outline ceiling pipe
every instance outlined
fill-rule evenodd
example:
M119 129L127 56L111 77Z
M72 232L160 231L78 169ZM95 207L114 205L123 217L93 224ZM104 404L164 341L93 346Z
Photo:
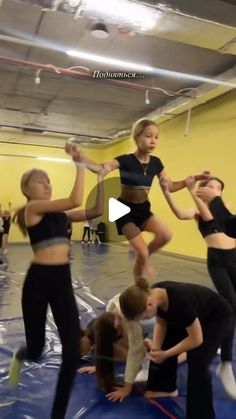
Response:
M182 73L177 72L164 69L152 69L156 71L156 74L160 74L169 77L182 77L188 80L194 80L194 82L198 81L207 83L208 82L214 84L221 84L222 81L216 77L211 81L210 79L200 76ZM45 49L55 51L55 47L53 47L48 44L40 43L33 41L15 37L0 34L0 40L28 46L32 47ZM115 84L127 85L128 87L131 83L115 79ZM74 66L66 69L67 70L73 69L77 67L83 68L83 66ZM141 84L132 83L132 86L136 86L138 90L140 85ZM170 92L170 96L175 96L174 92ZM106 82L110 83L111 79L107 78ZM58 49L57 50L61 52L64 48ZM65 51L71 56L71 51L69 54L67 50ZM153 91L159 89L154 87ZM73 55L78 51L73 51ZM111 59L112 62L117 60ZM93 72L94 77L96 72ZM143 71L141 69L138 73ZM29 62L25 62L25 66L26 64ZM130 70L131 72L136 70ZM54 69L56 68L54 65ZM91 71L89 74L91 75Z
M0 34L0 40L5 42L23 45L31 47L35 47L43 49L51 50L55 50L55 47L54 49L51 47L46 43L40 43L33 41L25 39L15 37L6 35Z
M184 112L188 111L188 118L186 126L186 133L188 131L191 113L188 109L195 107L227 92L233 89L233 87L227 86L208 85L206 82L197 88L199 89L193 88L183 89L183 92L167 92L160 88L131 82L111 79L97 79L101 82L139 90L160 93L160 91L165 94L172 97L172 101L163 106L158 108L153 112L145 116L148 118L153 119L160 123L162 123ZM0 55L0 61L15 65L28 66L32 68L49 72L61 74L73 77L83 78L87 79L92 77L92 73L86 68L84 68L85 71L76 71L72 68L65 68L57 67L52 64L46 64L22 60ZM236 83L236 65L233 68L220 75L221 80L224 80ZM111 139L115 139L115 141L122 139L122 131L111 136ZM197 96L189 95L189 91L184 93L184 90L197 91ZM130 131L131 130L127 129L127 136Z
M106 78L101 79L93 78L93 72L89 71L89 72L74 70L71 68L66 68L54 66L53 64L46 64L35 62L22 60L9 57L5 56L0 56L0 62L4 62L9 64L16 65L28 66L32 68L39 69L49 72L61 74L73 77L76 77L97 80L104 83L116 85L144 91L148 90L155 92L160 92L164 93L165 91L157 87L150 86L139 83L135 83L131 82L112 79ZM180 93L180 94L173 92L169 92L168 96L185 96L189 97L189 95L185 93Z
M187 114L186 123L184 131L184 136L187 137L189 133L191 115L194 108L216 98L233 90L232 88L225 86L210 86L206 84L203 84L198 87L196 94L194 94L194 89L192 89L191 95L187 97L183 98L175 98L165 105L158 108L152 112L145 115L145 118L155 121L159 125L172 119L186 112ZM236 65L219 76L223 80L229 80L236 84ZM131 129L128 127L126 131L122 130L116 133L112 136L115 140L115 142L127 138L131 135Z
M228 86L223 86L209 85L205 83L195 89L188 89L192 91L192 95L189 95L189 92L185 93L176 94L176 98L173 97L171 101L165 105L158 108L144 117L154 120L160 124L177 116L185 112L188 112L188 117L186 125L186 133L188 132L191 113L189 110L194 108L197 106L233 90L233 88ZM45 64L20 60L8 57L0 56L0 61L16 65L25 65L33 68L40 69L50 72L59 73L71 76L85 78L90 78L92 73L76 71L76 70L57 67L51 64ZM111 79L102 79L103 82L141 90L157 92L161 89L150 86ZM236 84L236 65L229 70L220 75L220 79L235 82ZM111 142L116 142L128 137L131 131L127 126L127 130L119 131L110 136ZM194 90L196 90L197 94L193 96Z

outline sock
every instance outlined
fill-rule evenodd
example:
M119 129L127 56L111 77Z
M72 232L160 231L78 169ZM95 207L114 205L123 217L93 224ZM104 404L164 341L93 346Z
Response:
M9 383L13 386L17 386L20 380L20 373L23 361L18 359L17 358L16 354L14 354L12 359L11 362L9 370Z
M148 380L149 370L150 359L147 357L145 357L142 363L141 368L141 369L137 375L135 379L135 382L146 382Z
M232 399L236 399L236 384L231 362L223 362L217 367L216 371L216 375L219 377L226 392Z
M147 370L141 369L143 370L140 370L135 379L136 384L138 382L146 382L148 379L148 375L149 371Z

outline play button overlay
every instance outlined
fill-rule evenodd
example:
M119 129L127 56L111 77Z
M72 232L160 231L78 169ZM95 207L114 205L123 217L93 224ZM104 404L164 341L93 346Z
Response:
M108 218L110 222L113 222L117 220L130 212L131 210L128 206L113 198L109 198L109 201L108 206L109 204L108 213Z
M103 227L105 227L105 242L118 243L126 243L127 241L126 237L122 234L118 234L116 225L115 221L127 214L131 212L129 205L119 201L118 199L121 195L121 185L119 176L107 177L103 180L104 196L104 206L103 215L98 217L96 220L99 223L103 223ZM97 195L97 178L96 174L90 174L89 178L85 180L85 195L86 193L86 189L90 191L87 195L85 209L89 214L91 210L95 207ZM130 232L130 240L139 234L139 230L135 228Z

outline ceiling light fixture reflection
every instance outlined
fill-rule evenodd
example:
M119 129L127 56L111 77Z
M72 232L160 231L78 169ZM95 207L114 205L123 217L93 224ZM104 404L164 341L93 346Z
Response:
M216 85L229 87L236 88L236 83L226 81L215 78L211 78L198 75L179 72L163 69L128 61L102 56L77 50L67 50L67 55L79 58L85 60L89 61L96 62L103 65L109 65L117 67L119 72L121 68L130 71L136 71L142 73L148 73L154 75L159 75L176 79L181 79L188 80Z
M102 64L106 64L120 68L122 68L126 69L130 71L137 71L150 73L153 72L154 68L153 67L137 63L130 62L98 55L94 54L86 53L82 51L76 50L67 50L67 55L75 57L94 62Z
M104 22L109 22L109 24L119 25L125 27L136 29L140 31L147 31L153 29L162 15L162 12L153 7L143 4L128 0L104 0L100 1L96 0L82 0L80 7L84 16L91 17L95 19L100 20Z

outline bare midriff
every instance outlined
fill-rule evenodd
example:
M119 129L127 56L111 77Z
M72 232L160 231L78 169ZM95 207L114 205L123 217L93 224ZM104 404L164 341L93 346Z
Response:
M227 250L235 248L236 244L236 240L227 236L227 235L222 232L218 232L220 233L212 233L205 237L205 241L208 247L211 248L223 249Z
M121 193L120 198L125 201L128 202L136 204L140 204L143 203L148 200L148 196L150 189L142 189L140 186L140 189L136 188L134 188L131 186L122 185L121 188Z
M69 248L68 244L56 244L58 245L49 246L43 249L40 249L34 252L33 263L36 263L46 265L61 265L69 263L69 259L68 256L69 252Z

